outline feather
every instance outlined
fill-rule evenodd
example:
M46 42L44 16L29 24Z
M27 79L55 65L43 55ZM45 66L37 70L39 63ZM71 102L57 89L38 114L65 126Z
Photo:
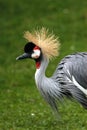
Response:
M31 42L33 42L36 46L40 47L44 56L48 59L50 59L56 56L58 56L59 52L60 44L58 38L56 38L54 34L49 34L49 32L46 28L42 28L42 29L35 31L32 33L28 31L25 32L24 37L26 39Z
M63 94L68 97L69 95L75 99L80 103L84 106L83 107L87 109L87 72L86 74L87 70L87 53L77 53L75 54L69 55L67 56L61 61L56 69L55 74L54 72L53 78L56 79L56 83L57 82L62 85L60 86L62 87L60 87L62 91L62 95ZM62 82L62 84L60 83ZM70 97L69 99L71 99Z

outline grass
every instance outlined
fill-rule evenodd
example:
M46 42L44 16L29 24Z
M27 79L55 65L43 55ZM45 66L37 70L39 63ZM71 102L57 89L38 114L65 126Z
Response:
M61 117L57 119L53 114L49 106L45 103L43 99L39 93L35 85L34 78L35 66L34 62L30 60L26 60L21 62L18 62L14 59L23 52L23 47L26 42L26 40L22 37L25 30L31 30L35 28L44 26L48 28L53 31L56 35L60 37L61 45L60 56L56 59L51 62L46 73L49 77L53 73L59 61L66 55L74 52L81 51L87 51L87 2L86 0L80 1L82 0L65 0L67 1L61 0L62 1L54 0L56 1L48 0L44 0L43 2L40 0L29 0L23 1L13 0L0 0L0 13L1 11L0 18L0 130L39 130L37 129L44 130L48 129L51 130L87 130L87 111L82 108L78 103L72 103L71 101L67 101L64 105L59 104L59 112Z

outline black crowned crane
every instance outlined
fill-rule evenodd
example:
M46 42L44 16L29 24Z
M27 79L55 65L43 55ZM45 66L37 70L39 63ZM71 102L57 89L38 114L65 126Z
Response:
M87 53L85 52L77 53L69 55L63 58L59 64L58 65L55 71L51 77L47 77L45 76L45 72L49 62L49 60L57 56L59 56L58 55L60 44L58 40L53 34L49 34L47 29L43 28L41 29L33 32L33 33L26 31L28 32L25 32L24 36L28 41L24 48L24 54L23 54L16 58L18 60L29 58L34 59L36 64L36 68L35 79L37 87L41 94L44 98L56 112L57 110L57 100L62 101L63 98L66 97L70 99L74 98L76 100L85 108L87 109Z

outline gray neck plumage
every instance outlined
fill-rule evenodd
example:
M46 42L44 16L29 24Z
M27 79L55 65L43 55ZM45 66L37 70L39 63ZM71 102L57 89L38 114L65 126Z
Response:
M55 111L57 111L57 107L55 98L61 97L60 96L60 88L58 86L60 85L54 81L53 78L49 77L51 78L49 78L45 76L45 72L49 62L46 58L43 58L41 62L41 64L40 68L36 70L35 77L35 79L37 87L41 94L44 98L50 105Z
M43 57L41 61L41 64L39 69L36 69L35 78L35 79L37 86L41 83L40 82L46 78L45 73L47 67L49 62L49 60Z

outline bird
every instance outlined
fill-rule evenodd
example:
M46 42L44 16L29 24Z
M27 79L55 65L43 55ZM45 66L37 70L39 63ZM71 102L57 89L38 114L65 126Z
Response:
M72 54L70 54L64 57L58 64L54 72L51 77L47 77L45 73L47 69L47 67L50 61L51 60L58 56L59 56L60 44L59 38L54 35L54 34L49 32L49 29L46 29L45 27L41 27L43 28L32 31L27 31L24 33L24 37L27 41L27 42L24 47L24 53L16 58L16 60L20 60L29 58L34 60L36 65L35 80L37 87L42 96L45 100L51 107L54 111L58 112L58 101L62 102L64 98L66 98L72 101L72 99L73 99L80 103L83 107L83 108L87 109L87 52L76 52Z

